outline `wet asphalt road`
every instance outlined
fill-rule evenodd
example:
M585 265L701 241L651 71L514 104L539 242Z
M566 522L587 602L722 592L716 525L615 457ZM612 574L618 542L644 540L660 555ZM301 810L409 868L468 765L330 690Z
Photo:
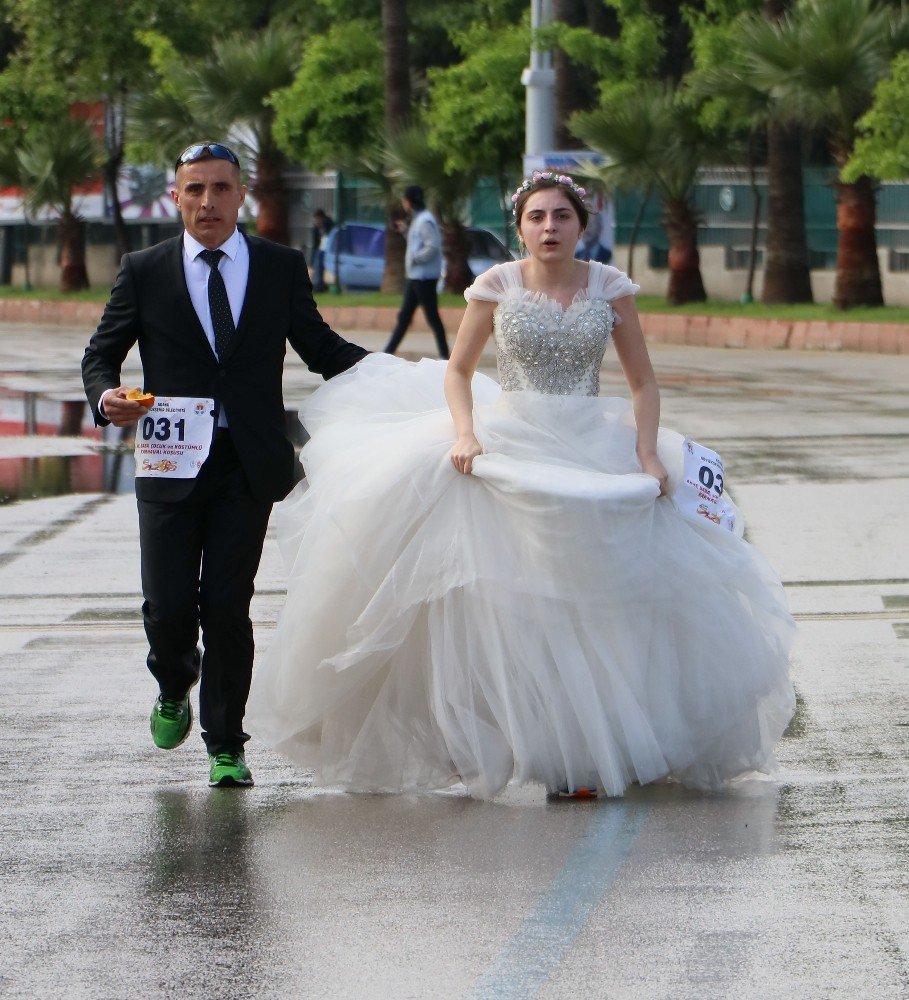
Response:
M909 994L909 358L846 354L730 351L659 347L652 352L663 384L664 421L722 452L752 539L781 572L800 627L792 664L800 708L781 747L779 780L747 783L724 795L704 796L670 786L638 789L620 801L548 804L540 788L514 788L494 803L474 802L455 792L414 797L348 796L319 790L261 746L249 745L257 786L250 791L210 791L199 737L173 752L155 750L146 723L154 691L144 667L134 503L129 496L62 496L0 506L0 669L3 679L0 773L4 790L0 829L0 993L8 997L619 998L898 998ZM35 383L73 387L83 334L13 337L0 328L0 370ZM266 546L253 612L260 650L266 647L282 593L282 569L273 539ZM288 373L289 398L311 381L295 364Z

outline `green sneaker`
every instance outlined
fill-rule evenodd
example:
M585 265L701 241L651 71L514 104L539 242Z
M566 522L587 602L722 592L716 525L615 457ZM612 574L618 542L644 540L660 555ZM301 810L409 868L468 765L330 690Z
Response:
M252 786L254 782L250 770L246 764L245 757L242 752L220 752L216 754L209 754L210 769L209 786L214 787Z
M150 718L150 725L152 737L156 746L163 749L172 749L181 745L187 738L191 729L193 716L188 694L182 699L171 699L159 695L153 706Z

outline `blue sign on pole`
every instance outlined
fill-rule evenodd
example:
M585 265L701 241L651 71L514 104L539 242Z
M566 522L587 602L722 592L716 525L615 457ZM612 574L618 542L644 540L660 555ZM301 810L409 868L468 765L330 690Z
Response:
M524 158L524 172L527 177L535 170L551 170L560 172L571 173L605 165L608 161L606 156L602 153L580 149L582 150L550 151L539 154L527 154Z

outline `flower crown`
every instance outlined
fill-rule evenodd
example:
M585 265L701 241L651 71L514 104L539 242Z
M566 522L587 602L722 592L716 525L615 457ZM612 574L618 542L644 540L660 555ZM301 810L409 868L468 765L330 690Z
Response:
M558 174L552 171L534 171L529 178L525 178L513 194L511 199L513 207L512 212L516 217L516 204L521 194L532 189L541 181L552 181L571 189L582 202L587 193L584 188L576 184L572 178L565 174Z

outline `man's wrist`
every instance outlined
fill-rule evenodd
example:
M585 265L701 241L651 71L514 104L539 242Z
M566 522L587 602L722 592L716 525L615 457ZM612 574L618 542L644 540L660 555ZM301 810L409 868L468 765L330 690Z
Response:
M108 389L104 391L99 399L98 406L98 412L104 419L108 419L104 404L105 397L112 393L116 393L116 389Z

